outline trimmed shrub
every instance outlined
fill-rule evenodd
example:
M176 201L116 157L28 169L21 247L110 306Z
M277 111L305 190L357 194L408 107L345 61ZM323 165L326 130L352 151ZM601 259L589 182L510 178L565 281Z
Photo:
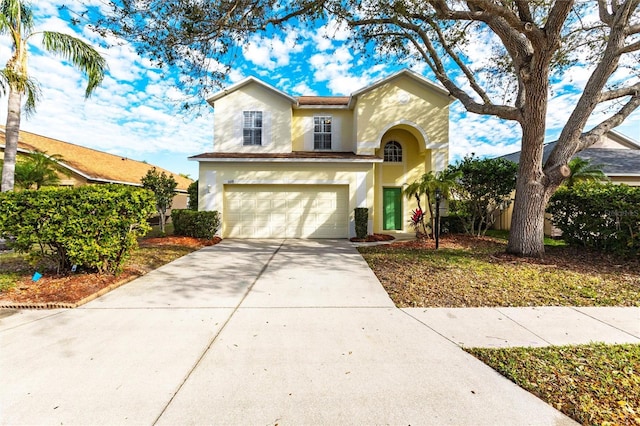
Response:
M547 211L553 215L552 220L553 224L563 232L562 238L569 244L589 247L608 252L623 254L633 254L640 253L640 187L633 187L625 185L604 184L581 182L570 188L564 187L559 188L551 199Z
M466 232L465 223L464 219L459 216L455 215L451 215L447 216L440 217L441 224L440 225L442 235L443 234L462 234Z
M197 179L196 181L191 183L188 188L187 190L188 196L188 205L187 209L197 211L198 209L198 188L199 182Z
M357 238L362 239L366 238L368 233L368 208L359 207L354 209L355 230Z
M196 211L185 209L174 209L171 216L174 227L174 234L198 238L212 239L216 234L220 226L220 216L218 211Z
M114 273L120 270L123 263L137 245L137 238L143 235L150 229L146 219L155 211L154 196L152 192L140 188L112 184L108 185L91 185L74 188L45 188L35 191L7 192L0 194L0 235L15 237L10 246L17 251L28 254L33 263L51 263L58 273L70 270L75 265L102 273Z

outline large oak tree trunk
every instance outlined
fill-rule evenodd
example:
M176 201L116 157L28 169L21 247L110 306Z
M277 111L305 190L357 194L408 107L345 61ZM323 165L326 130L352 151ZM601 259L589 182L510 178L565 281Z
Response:
M10 86L8 100L8 108L5 132L5 142L4 159L2 172L1 192L11 191L14 189L15 175L15 168L19 135L21 116L21 109L22 93Z
M546 179L543 172L543 149L546 126L546 107L548 99L548 70L544 68L544 63L539 62L530 64L528 71L540 77L535 79L525 78L524 85L528 100L522 109L522 119L520 123L522 128L522 142L513 213L507 250L508 253L528 257L542 257L544 253L544 217L547 200Z
M516 195L514 206L507 252L513 254L520 256L535 257L542 257L544 254L544 218L547 201L545 195L545 191L543 186L536 182L527 182L519 178L516 187Z

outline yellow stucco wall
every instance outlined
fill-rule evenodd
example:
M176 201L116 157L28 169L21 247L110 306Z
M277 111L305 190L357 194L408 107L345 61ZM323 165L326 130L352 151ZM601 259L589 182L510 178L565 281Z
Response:
M371 212L374 201L373 185L374 181L374 168L372 163L333 163L311 162L300 163L280 162L217 162L213 163L201 162L199 177L199 210L217 210L223 212L224 222L224 185L256 185L260 184L269 185L277 184L288 185L348 185L349 198L350 232L354 236L353 210L357 207L368 207ZM370 229L372 226L372 218L370 214Z
M404 125L411 128L413 132L426 135L426 145L445 145L448 141L449 124L448 117L450 99L406 76L399 76L383 85L366 92L359 97L355 108L356 126L356 137L358 141L358 154L373 154L378 149L381 136L389 129L395 126Z
M332 125L332 151L345 152L355 152L355 141L353 129L353 111L346 109L297 109L293 110L292 127L292 145L293 151L314 151L313 138L314 125L313 116L331 116L333 120Z
M292 104L290 100L256 83L251 83L215 101L215 116L213 152L261 152L265 153L284 152L291 152ZM263 111L263 135L262 146L243 146L242 131L243 111Z
M432 170L431 150L420 150L420 141L410 132L403 129L393 129L384 134L380 149L376 150L375 156L383 158L385 143L396 140L402 147L403 161L398 163L375 163L375 181L373 220L374 232L379 233L413 232L408 223L411 213L417 206L414 199L408 200L403 196L402 207L403 215L402 230L395 231L383 229L383 188L395 187L404 189L410 183L418 179L425 173Z

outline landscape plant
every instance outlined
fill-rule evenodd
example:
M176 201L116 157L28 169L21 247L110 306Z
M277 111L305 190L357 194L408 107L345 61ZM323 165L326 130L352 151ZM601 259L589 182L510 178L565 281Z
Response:
M197 211L198 209L198 179L190 184L187 190L188 196L188 209L191 210Z
M574 157L568 164L570 171L570 175L564 183L568 187L572 187L575 183L583 181L602 182L608 181L609 179L603 171L601 165L596 164L592 164L591 160L585 159L578 157Z
M91 185L74 188L50 188L0 193L0 237L13 237L9 244L15 251L27 254L34 265L44 268L50 266L58 273L70 272L74 267L102 273L116 273L137 244L137 238L143 235L150 229L147 220L154 210L152 193L144 189L121 185L110 184L106 185Z
M436 216L434 211L435 207L435 196L437 189L441 194L444 199L449 199L452 187L456 185L457 174L446 171L438 172L429 171L423 174L419 179L408 184L402 191L408 200L415 198L417 205L417 209L413 211L409 221L419 235L419 229L422 228L422 235L434 237L433 232L436 228L435 224ZM428 228L425 222L425 212L421 205L421 195L424 195L429 214L430 221L430 225Z
M28 48L32 40L42 38L41 46L45 51L60 55L64 61L68 61L87 76L88 81L84 97L89 97L103 80L107 67L105 59L89 44L78 38L63 33L52 31L35 31L33 12L29 3L23 0L2 0L0 4L0 35L8 35L11 42L11 56L4 69L0 71L0 89L3 94L8 93L8 107L5 132L4 162L2 168L2 179L0 187L2 192L14 190L15 180L15 169L23 100L26 95L25 111L28 115L34 112L40 93L37 82L28 75Z
M562 231L562 237L568 244L621 254L632 255L640 252L640 187L634 187L622 184L617 185L611 183L603 184L586 181L577 183L570 187L561 187L554 195L549 204L548 211L552 216L552 223Z
M491 158L480 159L471 153L447 168L447 174L455 176L455 185L451 185L452 197L452 202L450 202L450 213L460 218L467 233L478 236L483 235L495 223L498 211L506 209L510 205L512 194L515 189L518 168L517 164L502 158Z
M359 207L354 209L354 216L356 237L359 239L365 239L368 234L368 208Z
M70 172L59 163L63 160L62 155L56 154L48 154L44 152L36 150L22 158L19 158L15 166L15 186L24 189L39 189L45 186L57 186L60 181L59 174L63 174L69 176Z
M141 182L143 187L151 191L155 196L155 200L156 210L158 213L160 221L160 228L161 232L165 233L166 213L169 208L170 210L176 191L177 183L172 175L168 175L163 171L159 173L154 166L142 177Z
M185 209L174 209L172 212L172 222L174 226L174 235L178 235L198 238L202 238L210 240L214 238L219 229L221 224L220 215L218 211L196 211Z

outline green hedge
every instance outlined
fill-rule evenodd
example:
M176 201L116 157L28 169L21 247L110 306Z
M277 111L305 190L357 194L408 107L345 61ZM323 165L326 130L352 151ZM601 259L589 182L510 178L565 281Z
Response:
M562 187L555 193L550 202L547 211L553 215L551 222L563 232L562 238L569 244L589 247L608 252L623 254L633 254L640 253L640 187L633 187L625 185L603 184L583 182L575 184L572 188Z
M368 234L368 208L364 208L360 207L360 208L354 208L355 231L357 238L362 239L366 238Z
M7 192L0 194L0 235L15 237L10 246L19 252L28 253L30 259L41 267L53 266L58 273L68 271L75 265L94 271L116 273L137 245L137 238L143 235L150 229L146 219L155 211L154 196L152 192L139 188L121 185L89 185L75 188L45 188L35 191Z
M220 226L220 216L218 211L197 211L182 209L174 209L171 214L172 222L174 226L174 235L188 236L198 238L212 239L216 234Z

